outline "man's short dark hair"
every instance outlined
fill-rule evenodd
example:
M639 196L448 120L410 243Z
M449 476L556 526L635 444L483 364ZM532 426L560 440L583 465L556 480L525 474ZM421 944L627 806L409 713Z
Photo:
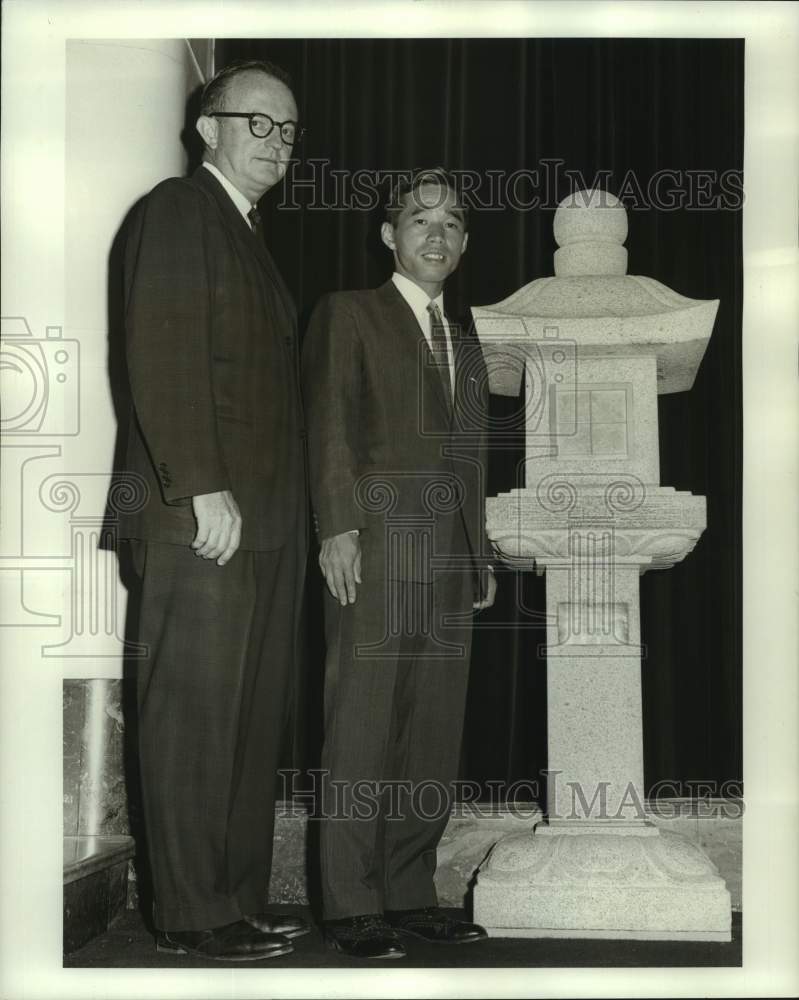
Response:
M265 60L236 60L219 70L205 86L203 90L201 102L201 115L209 115L213 112L225 110L225 95L228 87L232 80L244 73L254 71L260 72L279 81L293 91L291 76L284 70L275 64Z
M403 175L391 188L386 206L386 220L395 228L403 208L405 198L426 184L435 184L450 191L455 195L459 208L463 215L464 229L468 231L468 206L461 201L459 192L453 177L444 167L434 167L415 171L410 174Z

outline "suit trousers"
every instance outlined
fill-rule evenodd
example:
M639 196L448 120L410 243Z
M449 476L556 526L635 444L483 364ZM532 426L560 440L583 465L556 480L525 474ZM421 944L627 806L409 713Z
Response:
M436 849L450 814L453 781L457 780L466 695L471 638L473 585L471 572L441 572L431 584L383 580L375 573L359 587L356 604L343 607L327 593L325 610L327 651L325 687L325 736L322 757L322 819L320 833L323 910L325 919L435 905Z
M196 556L189 547L133 540L133 560L142 581L139 638L150 650L138 669L139 750L145 826L153 881L155 925L165 930L198 930L223 925L265 908L271 867L276 772L292 686L299 575L298 554L290 543L272 552L238 551L224 567Z

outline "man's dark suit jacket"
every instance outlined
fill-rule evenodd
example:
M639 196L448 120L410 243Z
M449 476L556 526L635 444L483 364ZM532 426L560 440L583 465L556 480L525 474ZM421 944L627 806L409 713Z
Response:
M264 550L279 548L305 517L304 436L300 403L296 317L293 303L263 241L254 234L216 178L203 166L190 178L164 180L143 200L132 221L125 264L127 359L136 420L132 421L126 468L146 478L150 499L143 509L123 519L121 536L188 546L197 532L190 497L230 489L243 515L241 549Z
M320 540L356 528L361 531L364 582L387 569L392 578L431 582L434 569L484 566L489 550L485 535L484 498L485 439L488 387L479 341L473 331L450 324L455 360L454 405L448 398L430 350L414 314L391 280L376 289L335 293L323 299L314 311L303 349L303 381L306 418L308 424L311 492ZM393 534L413 556L391 560L386 550L388 532Z

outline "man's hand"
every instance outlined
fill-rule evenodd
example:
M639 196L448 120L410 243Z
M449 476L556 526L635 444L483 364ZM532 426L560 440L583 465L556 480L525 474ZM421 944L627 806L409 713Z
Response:
M358 534L354 532L347 532L322 540L319 564L331 595L338 600L342 606L355 603L357 595L356 584L361 584L361 548Z
M494 604L497 587L497 583L496 578L492 569L488 568L481 574L481 578L485 581L485 594L482 600L473 602L473 608L476 610L483 610L490 607Z
M222 566L226 564L236 551L240 543L242 520L238 506L231 492L227 490L219 492L193 496L192 505L197 524L197 533L191 544L197 555L207 559L216 559L217 565Z

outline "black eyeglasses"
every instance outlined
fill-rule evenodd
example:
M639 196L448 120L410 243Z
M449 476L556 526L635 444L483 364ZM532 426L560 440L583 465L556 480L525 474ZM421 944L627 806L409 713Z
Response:
M235 118L248 118L250 133L257 138L266 138L271 134L274 128L278 127L282 141L287 145L293 145L300 142L306 130L293 121L276 122L269 115L261 113L227 112L210 113L212 117Z

